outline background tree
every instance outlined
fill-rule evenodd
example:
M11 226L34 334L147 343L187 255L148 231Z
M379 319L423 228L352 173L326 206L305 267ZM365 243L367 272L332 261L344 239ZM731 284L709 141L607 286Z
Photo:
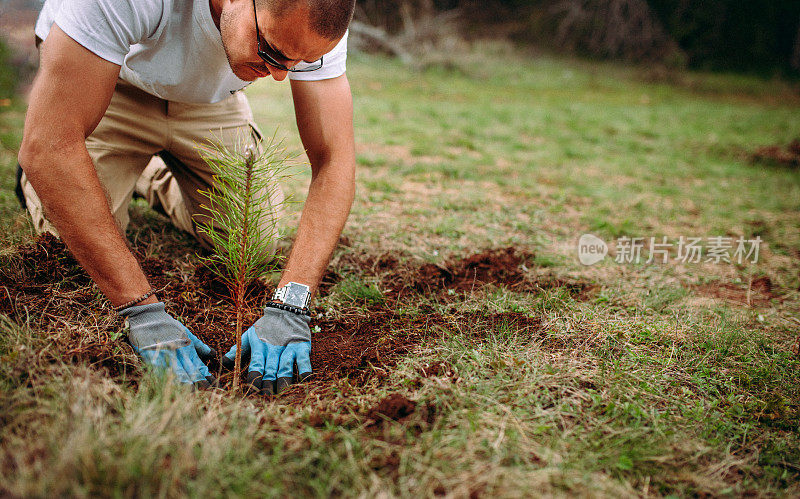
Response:
M569 52L598 57L633 61L661 61L670 66L686 65L699 69L755 72L770 76L776 73L791 76L800 76L800 0L769 0L762 2L743 2L739 0L708 0L701 2L689 0L366 0L359 3L355 18L360 22L383 31L398 50L388 49L386 43L372 39L371 46L411 61L418 57L417 51L431 44L430 40L408 35L418 31L430 38L431 32L426 26L439 23L436 16L446 12L458 12L458 35L466 38L477 37L505 38L518 43L535 45L559 52ZM455 31L448 25L437 35L452 38ZM424 28L415 32L414 25Z

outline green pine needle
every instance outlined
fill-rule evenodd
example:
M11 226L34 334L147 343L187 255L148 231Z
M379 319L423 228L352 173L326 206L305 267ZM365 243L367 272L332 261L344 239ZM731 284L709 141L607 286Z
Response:
M290 201L285 199L278 203L274 202L280 183L290 177L289 170L298 165L295 155L289 155L282 141L276 141L274 135L262 143L263 152L256 156L256 149L251 145L240 150L232 150L219 142L211 141L200 148L202 156L213 172L214 185L210 190L200 192L208 201L200 206L207 212L194 217L198 232L206 235L214 247L214 255L200 258L233 290L244 284L245 288L254 280L276 269L280 262L274 253L274 244L279 235L278 224L283 205Z

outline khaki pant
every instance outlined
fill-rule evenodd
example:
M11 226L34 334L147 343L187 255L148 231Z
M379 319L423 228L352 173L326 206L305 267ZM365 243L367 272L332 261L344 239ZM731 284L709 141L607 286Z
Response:
M252 114L245 95L239 92L216 104L190 104L167 101L153 96L119 79L107 111L95 130L85 141L100 180L105 188L113 216L123 233L129 222L128 208L135 190L153 207L162 210L177 227L193 235L206 247L210 246L207 236L197 232L193 217L208 213L200 206L208 201L197 191L210 189L213 181L212 173L196 148L211 139L221 142L230 149L242 150L253 143L261 151L260 132L253 122ZM58 234L46 218L36 193L23 175L21 184L36 231ZM283 197L282 191L273 181L270 190L269 207L280 207ZM281 214L275 213L262 222L262 233L277 235L272 221Z

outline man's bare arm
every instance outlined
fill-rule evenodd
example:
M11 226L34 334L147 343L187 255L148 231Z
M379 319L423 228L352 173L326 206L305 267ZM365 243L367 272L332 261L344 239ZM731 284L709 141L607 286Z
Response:
M299 132L311 164L312 178L294 244L282 276L279 287L291 281L310 285L311 295L315 294L350 211L355 191L355 162L352 97L346 74L337 78L318 81L291 81L292 90Z
M32 89L19 156L19 161L30 183L40 198L46 215L79 262L113 304L117 306L140 296L150 288L148 281L128 247L114 220L106 197L85 144L85 139L95 128L107 109L117 81L120 67L97 56L66 35L56 24L42 46L40 68ZM155 303L157 299L152 295L145 303Z

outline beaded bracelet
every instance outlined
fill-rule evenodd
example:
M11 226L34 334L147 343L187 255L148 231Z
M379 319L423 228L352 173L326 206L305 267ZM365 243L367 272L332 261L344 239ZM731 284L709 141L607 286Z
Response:
M137 304L145 300L154 294L155 290L151 288L149 291L139 297L121 305L114 308L114 312L119 312L127 308Z
M278 309L291 312L297 315L304 315L310 318L312 317L311 313L307 307L303 308L281 303L270 301L265 303L265 307Z

